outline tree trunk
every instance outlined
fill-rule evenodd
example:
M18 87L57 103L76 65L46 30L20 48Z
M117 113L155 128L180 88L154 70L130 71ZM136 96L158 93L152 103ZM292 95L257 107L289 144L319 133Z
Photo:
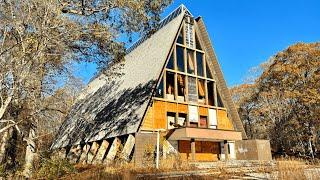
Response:
M29 131L29 137L24 139L27 141L27 145L25 157L25 162L23 174L25 177L29 178L31 177L34 165L34 160L37 154L36 149L35 136L36 138L36 127L32 125Z
M11 128L9 129L4 132L0 142L0 164L4 164L6 157L6 152L8 145L9 140L13 133L13 128Z

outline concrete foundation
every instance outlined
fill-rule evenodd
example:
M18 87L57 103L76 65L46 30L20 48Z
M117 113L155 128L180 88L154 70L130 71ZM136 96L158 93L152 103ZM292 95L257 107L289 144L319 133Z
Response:
M130 162L130 156L133 150L133 148L135 144L135 137L131 134L129 134L124 146L123 151L122 149L121 155L123 159L124 160L128 162L129 160Z
M95 164L99 164L103 162L103 159L106 153L109 146L109 142L107 140L103 140L103 141L100 146L100 148L99 148L95 158L94 159L92 163Z
M239 141L236 141L235 145L236 153L236 159L239 160L256 160L267 161L271 161L272 159L270 144L269 140L243 140Z

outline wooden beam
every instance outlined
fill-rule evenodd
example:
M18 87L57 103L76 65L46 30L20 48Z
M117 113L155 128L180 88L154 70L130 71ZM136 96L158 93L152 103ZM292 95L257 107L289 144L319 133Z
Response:
M229 152L228 143L225 139L224 144L224 148L225 160L228 161L229 159Z
M98 164L102 163L107 150L109 146L109 142L107 140L103 140L97 153L96 152L96 156L93 160L92 163L94 164Z
M192 161L196 161L196 150L195 143L195 139L192 138L191 141L191 159Z

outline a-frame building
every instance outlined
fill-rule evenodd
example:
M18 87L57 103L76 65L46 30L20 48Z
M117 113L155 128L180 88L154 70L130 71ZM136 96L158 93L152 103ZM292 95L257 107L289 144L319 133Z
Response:
M124 61L108 68L106 73L100 75L90 82L86 89L82 92L60 129L52 145L52 149L60 149L67 150L63 153L74 162L84 161L88 163L112 161L120 153L124 159L139 162L145 157L146 147L155 147L157 140L157 132L161 132L161 150L164 156L171 154L179 155L183 159L198 161L215 161L229 158L235 159L235 153L234 142L239 140L246 139L246 134L240 119L232 101L225 81L203 21L201 17L195 18L182 4L161 22L157 31L152 35L141 39L128 49Z

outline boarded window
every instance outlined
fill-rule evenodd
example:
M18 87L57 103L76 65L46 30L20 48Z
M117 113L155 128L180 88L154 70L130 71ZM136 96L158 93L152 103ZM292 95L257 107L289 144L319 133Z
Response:
M192 77L188 77L188 100L191 102L197 103L198 98L196 86L196 78Z
M200 127L204 128L208 128L207 117L205 116L200 116Z
M186 32L185 30L186 34L186 36L185 40L186 38L186 43L187 47L189 47L194 48L194 44L193 29L193 24L189 23L186 23Z
M191 74L195 74L195 64L194 51L190 50L187 50L187 59L188 73Z
M203 58L203 54L199 52L196 53L197 67L197 74L198 76L202 76L203 78L204 74L204 67Z
M184 48L177 46L177 50L176 48L177 54L177 70L183 72L185 71L185 67L184 56Z

